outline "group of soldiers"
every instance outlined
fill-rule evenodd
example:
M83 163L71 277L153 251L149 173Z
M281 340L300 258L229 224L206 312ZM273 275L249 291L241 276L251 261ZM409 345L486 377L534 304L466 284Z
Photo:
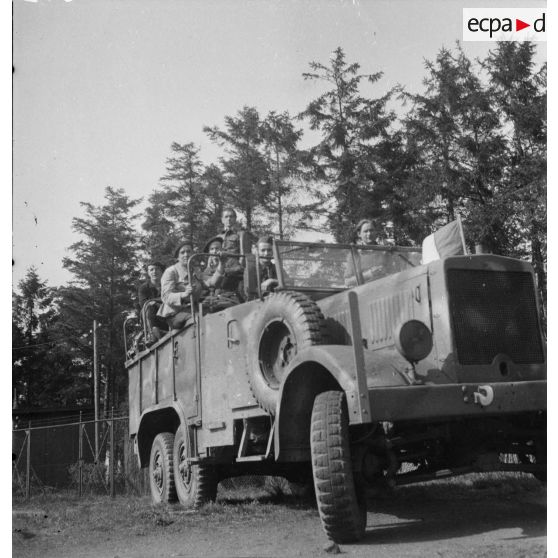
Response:
M244 259L241 255L241 233L238 229L236 211L231 208L224 208L221 217L223 228L222 232L208 241L201 252L209 255L202 269L198 264L188 275L188 262L195 249L190 241L181 242L175 249L174 256L176 263L166 268L160 261L150 261L147 266L147 280L138 287L138 300L141 318L145 323L148 334L147 343L157 341L170 329L179 329L184 326L191 314L191 302L197 303L203 300L216 301L223 307L234 305L244 301L242 285L244 270ZM276 270L272 260L272 236L265 236L258 239L256 247L258 253L260 286L263 293L270 292L278 285Z

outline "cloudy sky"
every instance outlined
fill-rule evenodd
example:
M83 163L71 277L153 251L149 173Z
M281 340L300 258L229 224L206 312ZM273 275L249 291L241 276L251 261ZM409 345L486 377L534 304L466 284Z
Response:
M31 264L53 287L71 278L60 264L68 246L77 239L71 231L72 217L81 216L80 201L101 204L105 186L123 188L130 196L146 198L158 183L173 141L199 144L204 163L214 162L220 153L202 131L203 125L223 125L224 115L233 115L245 105L254 106L264 115L269 110L299 112L320 93L319 84L301 79L311 60L326 63L332 50L341 45L349 62L359 62L362 73L384 71L384 79L369 93L379 94L399 82L411 91L419 91L424 73L423 58L432 59L442 46L452 47L461 35L463 1L293 0L109 0L13 0L13 180L13 280L17 283ZM484 56L493 43L464 43L469 56ZM540 7L543 2L511 1L483 3L495 7ZM545 43L539 43L539 61L546 60Z

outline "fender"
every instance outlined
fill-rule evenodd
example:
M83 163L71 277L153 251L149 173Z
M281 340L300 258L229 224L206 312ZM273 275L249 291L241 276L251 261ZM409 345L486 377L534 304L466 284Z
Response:
M175 433L178 428L185 429L187 423L183 407L180 402L175 400L171 402L166 401L149 407L142 412L139 422L136 438L136 452L139 458L140 466L144 467L148 463L151 446L153 440L156 435L161 432L170 432Z
M408 385L403 372L410 366L393 347L375 351L364 350L364 371L367 388L363 394L359 392L353 347L344 345L316 345L300 351L289 365L280 388L275 423L275 456L278 461L289 460L306 460L310 459L309 448L310 422L314 399L320 393L331 390L345 391L351 424L359 424L368 421L362 416L360 401L362 397L368 398L368 390L372 387L401 386Z

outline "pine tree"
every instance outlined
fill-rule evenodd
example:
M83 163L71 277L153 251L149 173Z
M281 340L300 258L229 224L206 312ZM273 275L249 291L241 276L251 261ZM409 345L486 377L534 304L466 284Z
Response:
M16 392L16 404L32 407L46 407L76 405L88 403L90 393L90 383L79 362L74 361L71 352L58 334L60 318L56 303L56 289L49 288L46 282L41 280L35 268L31 266L24 277L18 284L18 291L12 294L12 336L13 350L12 354L13 376L12 385Z
M221 170L214 164L204 168L199 156L199 150L193 143L181 144L175 142L170 146L174 155L166 160L166 173L161 179L163 186L151 194L142 227L145 232L142 241L144 251L149 259L158 259L164 264L173 264L173 252L177 244L185 240L192 242L195 247L202 249L207 239L216 234L220 227L221 212L224 205L224 181Z
M413 196L414 207L421 207L431 220L431 227L435 228L456 218L458 214L466 219L469 238L473 244L482 243L495 252L505 252L509 238L507 231L506 214L496 200L500 187L505 158L505 142L500 129L498 115L486 87L462 50L458 47L455 53L442 48L434 62L426 61L427 76L424 80L425 90L424 94L412 94L404 93L404 97L412 102L412 107L404 122L407 143L418 157L414 185L408 184L417 192Z
M226 156L220 158L220 163L224 180L222 196L226 203L231 205L242 212L246 216L247 229L252 230L255 211L265 206L269 198L271 187L267 164L261 150L263 140L262 133L262 125L258 111L254 108L245 106L235 117L225 116L225 130L215 127L203 127L209 138L224 149Z
M302 74L304 78L324 83L331 88L309 104L300 116L309 119L310 129L322 131L322 139L312 150L315 160L315 177L329 185L336 204L329 216L330 227L338 241L348 241L352 235L353 226L362 215L362 198L374 190L379 156L382 143L389 135L389 129L396 117L387 107L388 100L392 97L393 90L378 98L367 98L361 95L360 90L362 80L375 85L381 78L383 73L359 74L360 65L356 63L347 64L343 49L338 47L332 55L329 66L316 62L310 62L311 72Z
M60 308L63 324L63 332L77 350L82 349L84 359L90 359L90 351L83 350L84 340L89 334L94 318L101 324L99 331L99 351L102 377L104 382L104 401L105 411L116 405L123 399L126 380L123 367L124 355L122 335L122 325L125 315L132 309L138 268L137 252L138 246L137 233L133 225L135 217L130 213L140 200L131 200L122 189L107 187L105 191L106 204L96 207L89 203L82 203L86 216L73 219L73 230L83 238L69 247L74 256L64 258L63 265L76 277L67 288L60 289Z
M536 272L542 300L546 305L546 264L547 252L546 229L546 208L547 124L546 110L547 96L546 63L539 68L535 67L535 44L526 42L520 43L498 43L497 48L489 53L483 64L491 79L491 92L495 104L502 116L502 124L508 143L506 172L504 177L505 187L501 194L507 207L511 207L514 220L514 229L521 234L510 254L530 257Z
M304 195L296 192L296 186L299 185L299 180L304 174L307 156L305 152L297 148L302 135L302 130L295 128L293 121L288 112L278 113L271 111L262 123L263 152L265 157L269 175L270 192L266 210L269 214L270 225L267 229L276 231L280 240L285 237L291 217L298 215L304 210L304 206L315 201L313 194L308 187L304 188Z
M162 193L165 198L168 219L174 223L181 240L188 240L195 245L199 244L199 234L202 222L205 205L205 194L202 180L203 166L199 156L199 149L193 143L181 144L174 142L171 146L172 156L166 160L166 174L161 178L161 182L166 185Z

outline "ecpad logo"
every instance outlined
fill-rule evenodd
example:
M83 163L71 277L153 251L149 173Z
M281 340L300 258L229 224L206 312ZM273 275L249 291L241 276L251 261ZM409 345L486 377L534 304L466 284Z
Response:
M483 8L463 8L463 41L546 41L546 8L511 8L507 9Z

